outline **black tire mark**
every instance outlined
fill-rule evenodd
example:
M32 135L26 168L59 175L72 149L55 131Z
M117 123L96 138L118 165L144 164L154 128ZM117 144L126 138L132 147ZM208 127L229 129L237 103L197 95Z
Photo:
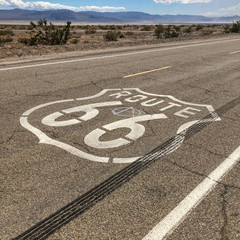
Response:
M132 163L107 179L84 194L56 212L18 236L13 240L42 240L47 238L57 230L66 224L92 207L98 202L102 200L107 196L117 189L121 187L124 183L129 182L132 178L155 162L161 157L167 154L173 150L172 148L174 144L176 144L184 138L188 139L206 127L220 116L227 112L239 104L240 104L240 96L224 105L212 113L197 122L186 130L183 131L165 142L148 154Z

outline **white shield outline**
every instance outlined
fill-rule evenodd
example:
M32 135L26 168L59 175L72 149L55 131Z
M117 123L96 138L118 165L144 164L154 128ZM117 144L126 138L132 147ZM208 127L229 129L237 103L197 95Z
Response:
M174 101L185 105L202 107L206 107L211 115L208 119L191 121L181 125L177 131L175 139L172 143L163 150L170 149L166 152L168 154L174 151L181 146L185 138L186 130L194 124L206 123L207 122L221 121L221 119L215 111L211 105L190 103L176 99L176 98L170 95L161 95L150 93L143 91L138 88L124 88L122 89L118 88L116 89L105 89L95 95L87 97L55 101L39 105L28 110L24 112L20 118L20 124L25 128L34 134L39 138L39 143L52 145L60 148L72 154L81 158L97 162L107 163L110 158L108 157L101 157L94 155L86 153L70 145L57 140L55 140L46 135L45 133L33 126L28 122L28 118L31 113L44 107L60 103L64 103L68 102L86 100L97 98L101 96L110 91L134 91L150 96L154 96L172 99ZM130 163L138 159L143 156L128 158L114 158L112 163Z

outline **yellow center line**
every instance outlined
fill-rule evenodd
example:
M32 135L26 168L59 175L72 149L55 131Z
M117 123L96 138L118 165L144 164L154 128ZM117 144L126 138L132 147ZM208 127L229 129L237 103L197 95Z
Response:
M236 52L231 52L228 54L233 54L240 53L240 51L234 51Z
M162 70L167 69L173 67L171 66L168 66L160 68L147 71L138 73L125 76L122 78L127 78L140 75L153 72Z

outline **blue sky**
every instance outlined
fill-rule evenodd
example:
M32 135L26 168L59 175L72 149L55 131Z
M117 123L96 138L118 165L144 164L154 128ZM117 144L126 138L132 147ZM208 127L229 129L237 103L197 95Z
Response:
M45 9L69 9L75 11L84 11L88 10L99 11L103 12L106 11L139 11L148 13L153 14L185 14L213 16L227 16L240 15L240 0L25 0L0 0L0 9L10 9L14 8L31 9L36 9L40 10Z

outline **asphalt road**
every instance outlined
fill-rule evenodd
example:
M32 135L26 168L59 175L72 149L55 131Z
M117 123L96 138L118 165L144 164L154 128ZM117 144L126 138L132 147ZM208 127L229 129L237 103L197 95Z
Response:
M0 217L0 239L47 239L61 240L68 239L131 240L135 239L202 240L240 240L240 234L240 86L240 39L236 37L228 39L222 39L172 45L142 47L77 54L43 60L38 59L25 62L14 62L0 65L1 128L0 143L1 156Z

